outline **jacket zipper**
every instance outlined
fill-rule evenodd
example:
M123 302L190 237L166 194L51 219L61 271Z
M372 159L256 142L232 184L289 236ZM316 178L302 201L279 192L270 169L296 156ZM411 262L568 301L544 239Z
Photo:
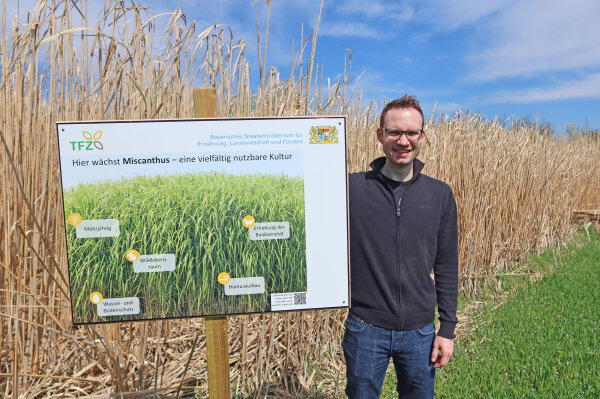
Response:
M397 326L397 330L402 330L403 326L403 317L401 297L402 293L401 278L401 256L400 233L400 225L401 207L402 197L400 197L397 204L396 211L396 229L397 261L396 265L397 269L397 302L399 314L399 318ZM402 196L405 195L405 190L402 194ZM392 190L392 198L394 196Z
M399 319L397 325L397 330L402 330L403 326L403 316L401 300L401 282L400 273L401 269L400 264L401 255L400 236L400 221L401 211L400 207L402 199L408 189L408 186L403 192L396 206L396 254L397 260L396 264L397 270L397 277L396 281L397 291L397 303L399 315ZM393 189L386 183L384 178L381 175L380 177L392 198L392 202L395 203L395 198Z

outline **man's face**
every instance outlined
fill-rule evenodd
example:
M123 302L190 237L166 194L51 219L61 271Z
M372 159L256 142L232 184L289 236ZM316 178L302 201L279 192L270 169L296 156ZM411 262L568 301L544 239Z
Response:
M418 155L424 139L424 133L418 142L413 142L407 139L406 134L402 134L397 140L393 140L387 137L386 133L380 128L377 131L377 139L382 145L383 149L388 161L395 165L409 165ZM423 120L419 112L412 108L399 108L389 110L384 117L384 125L382 127L391 131L402 131L422 129L423 124Z

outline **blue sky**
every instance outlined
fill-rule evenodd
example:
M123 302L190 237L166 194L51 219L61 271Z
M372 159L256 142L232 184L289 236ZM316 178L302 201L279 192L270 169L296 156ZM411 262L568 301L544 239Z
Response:
M324 69L324 76L334 79L343 72L345 58L352 54L352 73L356 75L355 88L363 91L364 98L382 102L408 93L417 95L427 116L437 102L436 111L452 115L458 110L481 113L489 117L524 117L549 121L559 133L570 123L600 130L600 0L557 1L553 0L441 0L419 1L361 0L325 0L321 19L315 59ZM151 7L155 14L180 8L188 18L196 21L199 32L209 25L222 24L230 26L236 39L243 39L248 45L246 52L257 81L258 71L256 36L256 14L258 9L261 22L261 36L264 37L267 14L267 0L142 0L141 4ZM298 51L303 26L305 39L312 33L319 10L320 0L272 0L270 19L267 64L278 68L283 79L287 76L292 59L292 48ZM22 13L32 1L18 1ZM100 1L89 1L89 10L99 7ZM7 4L9 15L16 6Z

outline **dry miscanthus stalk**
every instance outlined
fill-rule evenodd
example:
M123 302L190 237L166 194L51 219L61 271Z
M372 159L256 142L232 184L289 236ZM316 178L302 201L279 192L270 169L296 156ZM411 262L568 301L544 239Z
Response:
M363 104L362 96L352 91L350 62L346 63L344 74L336 82L323 82L314 58L314 44L319 26L294 57L290 76L284 81L263 57L260 90L250 90L250 69L243 42L236 42L227 27L211 27L201 31L179 11L155 17L146 9L135 6L124 8L121 2L107 1L98 22L89 21L83 3L40 1L25 25L4 25L0 48L2 71L0 90L0 197L0 392L9 397L43 397L103 395L118 391L124 397L153 397L155 392L168 397L193 392L206 396L206 374L204 320L142 322L74 328L70 326L64 230L54 121L61 120L157 118L175 118L192 116L192 87L205 85L216 87L220 116L348 115L348 171L362 171L381 152L375 136L380 103ZM427 143L420 157L426 162L425 172L452 185L459 206L461 290L473 294L511 263L571 233L571 211L597 209L600 204L599 142L585 136L570 140L544 136L531 125L500 123L470 113L427 121ZM343 366L340 343L346 311L313 311L231 317L229 339L232 388L237 394L258 397L293 397L318 385L332 396L340 395ZM156 29L166 23L163 35Z

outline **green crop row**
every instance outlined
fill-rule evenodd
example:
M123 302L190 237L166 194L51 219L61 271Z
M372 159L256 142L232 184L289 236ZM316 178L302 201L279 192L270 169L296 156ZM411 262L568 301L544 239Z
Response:
M527 266L530 272L546 274L541 280L532 283L529 275L518 273L501 277L508 300L500 306L493 298L487 299L474 317L474 330L455 342L455 352L449 364L436 372L436 398L504 398L511 399L534 398L600 398L600 370L596 365L600 350L597 337L600 333L600 322L597 309L600 303L600 233L590 230L572 245L557 252L551 249L529 259ZM391 366L386 376L381 398L397 398L395 371Z
M84 220L105 219L119 219L121 234L117 237L95 238L76 238L75 228L67 223L67 241L74 322L131 320L265 311L269 309L269 297L271 293L306 291L306 249L303 178L280 175L252 175L240 176L217 173L208 173L134 178L79 186L64 193L66 219L71 213L79 213ZM106 298L140 297L139 315L103 318L96 315L96 306L90 302L89 295L97 290ZM141 254L176 254L176 270L172 272L134 273L132 264L124 256L129 249L135 249ZM290 239L252 241L241 220L247 215L253 216L257 222L290 222ZM220 272L228 272L232 278L262 276L265 280L265 294L225 296L223 286L216 280Z
M533 283L516 281L519 276L509 276L514 282L503 279L506 284L518 284L518 288L502 306L486 305L478 316L475 329L465 342L458 342L454 357L446 368L440 370L436 384L437 397L468 398L600 398L600 370L596 365L600 350L597 337L600 333L600 322L598 318L600 299L600 273L600 234L592 232L588 241L587 234L583 243L562 251L558 259L549 251L533 259L531 263L535 270L553 268L542 280Z

